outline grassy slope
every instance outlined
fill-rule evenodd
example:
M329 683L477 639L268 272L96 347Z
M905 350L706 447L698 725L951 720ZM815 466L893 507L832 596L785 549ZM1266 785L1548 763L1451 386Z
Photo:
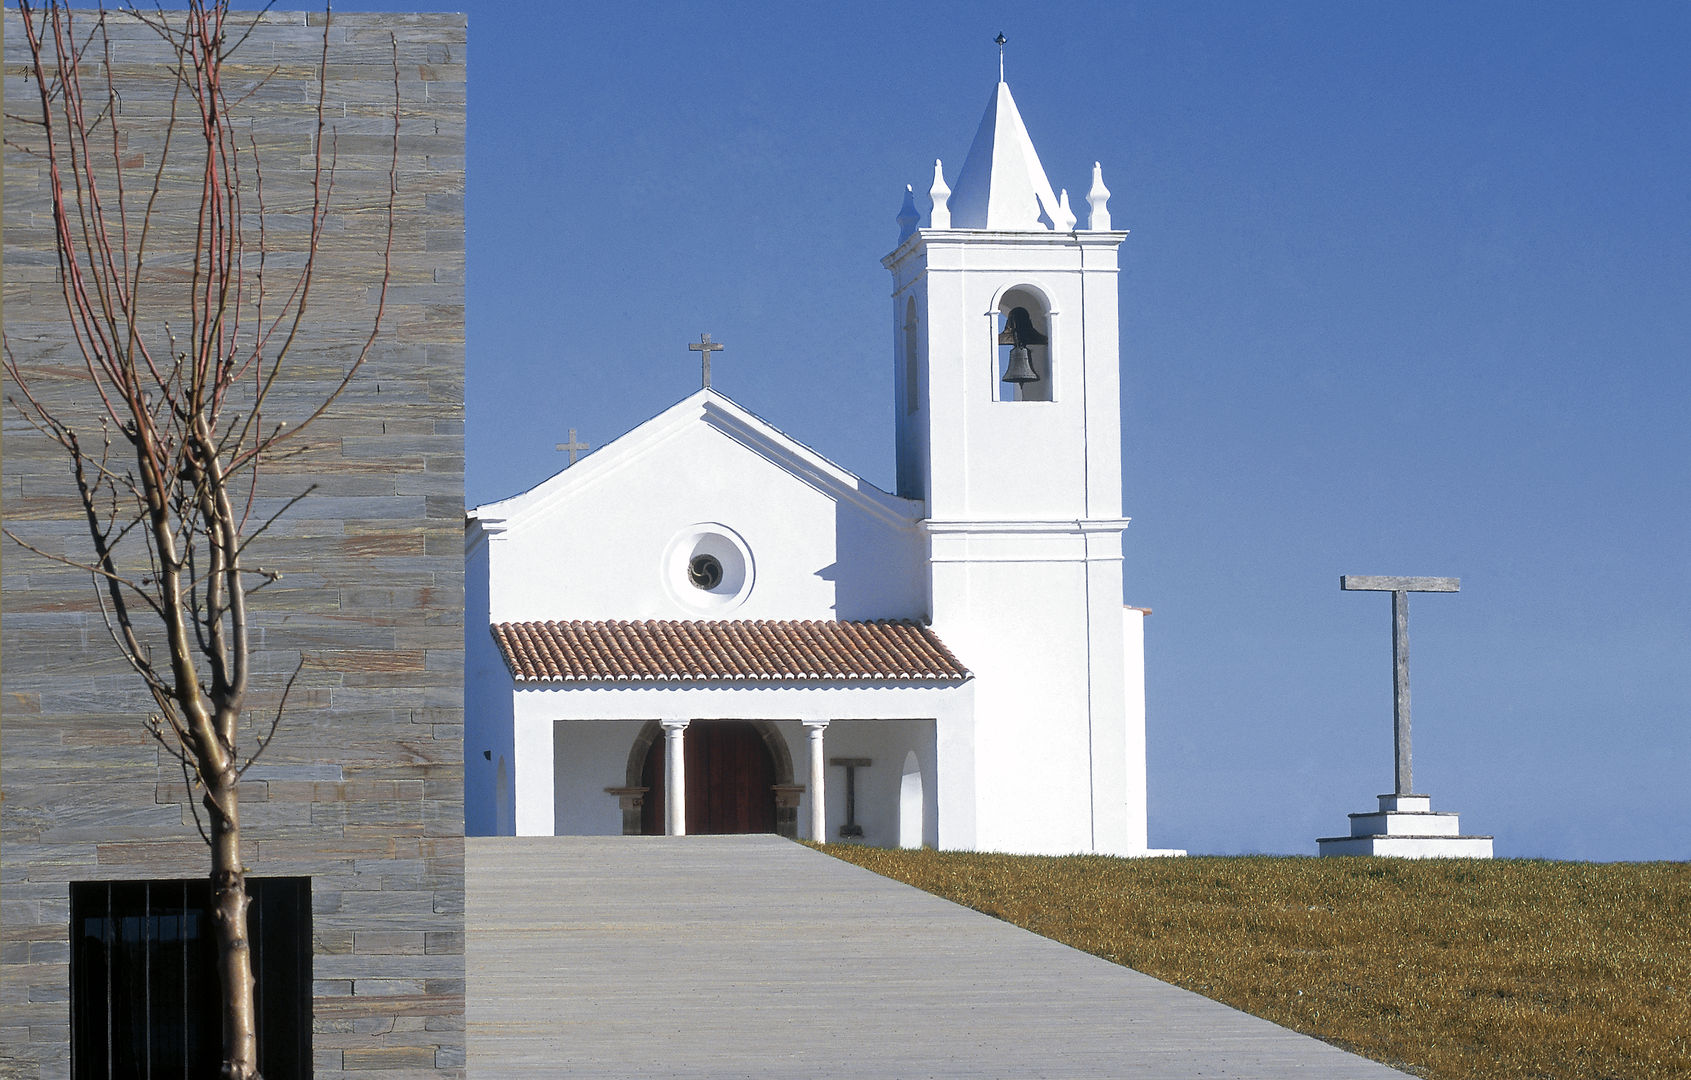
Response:
M1204 857L1138 860L884 850L834 844L828 853L1345 1048L1437 1080L1476 1077L1618 1080L1691 1076L1691 863L1593 864L1515 860L1498 861Z

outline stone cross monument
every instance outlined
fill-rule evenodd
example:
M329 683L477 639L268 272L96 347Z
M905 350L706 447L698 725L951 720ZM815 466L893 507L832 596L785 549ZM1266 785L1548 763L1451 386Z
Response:
M1392 593L1392 633L1394 680L1394 763L1395 795L1413 794L1411 750L1411 718L1409 672L1408 592L1459 592L1460 581L1456 578L1341 575L1341 589L1345 591L1388 591Z
M1430 811L1430 796L1414 793L1412 771L1408 620L1408 593L1413 592L1459 592L1460 582L1458 578L1341 575L1340 584L1343 591L1383 591L1392 593L1392 627L1394 690L1394 792L1378 796L1378 811L1350 815L1350 836L1318 838L1320 855L1390 855L1410 857L1492 857L1492 836L1459 836L1458 814Z

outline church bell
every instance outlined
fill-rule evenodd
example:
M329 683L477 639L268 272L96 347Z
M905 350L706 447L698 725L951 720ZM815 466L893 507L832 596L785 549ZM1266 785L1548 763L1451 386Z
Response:
M1037 381L1039 377L1032 367L1031 360L1031 350L1025 345L1018 344L1011 349L1008 366L1001 380L1006 383L1021 384Z
M998 343L1011 345L1008 364L1000 381L1018 385L1038 381L1040 377L1032 365L1032 355L1030 346L1047 344L1048 339L1036 329L1026 308L1017 306L1007 316L1005 329L998 335Z

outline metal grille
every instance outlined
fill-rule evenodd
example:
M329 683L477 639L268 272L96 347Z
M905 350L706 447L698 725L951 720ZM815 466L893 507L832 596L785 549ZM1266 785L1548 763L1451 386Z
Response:
M73 1080L188 1080L217 1074L221 1060L221 1016L215 940L209 915L210 887L206 879L71 883L71 1039ZM249 878L249 937L256 982L260 1068L267 1080L305 1080L310 1076L311 1012L310 878Z

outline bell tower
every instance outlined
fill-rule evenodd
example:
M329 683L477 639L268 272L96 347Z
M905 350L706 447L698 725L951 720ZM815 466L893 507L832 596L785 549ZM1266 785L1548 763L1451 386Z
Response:
M1007 84L999 80L952 189L936 160L925 223L907 187L897 249L882 261L893 275L898 494L923 502L930 569L930 612L936 629L976 674L977 827L981 847L998 850L1143 852L1146 847L1143 716L1138 623L1124 631L1121 552L1122 518L1117 250L1127 233L1112 230L1100 166L1092 168L1087 225L1079 228L1066 190L1054 194Z
M894 276L899 495L926 501L934 518L1114 518L1120 514L1119 364L1116 251L1127 233L1111 230L1100 166L1094 165L1087 227L1079 229L1066 192L1054 194L1006 83L998 82L953 189L947 187L942 162L935 162L927 224L923 228L907 188L898 248L882 261Z

